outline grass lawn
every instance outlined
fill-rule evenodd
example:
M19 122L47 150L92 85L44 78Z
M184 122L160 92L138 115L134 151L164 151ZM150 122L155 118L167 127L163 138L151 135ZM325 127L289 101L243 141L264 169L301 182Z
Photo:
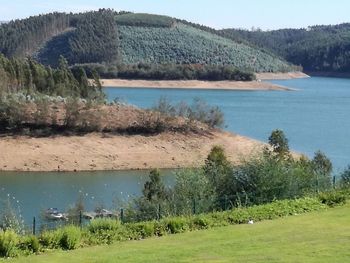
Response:
M271 221L267 221L252 225L241 225L218 228L214 229L145 240L119 243L111 246L90 247L69 252L62 251L48 253L37 256L24 257L13 260L6 260L6 262L28 262L32 263L41 262L82 262L86 263L99 262L196 262L299 262L339 262L343 263L350 262L350 205L348 205L320 212L312 213Z

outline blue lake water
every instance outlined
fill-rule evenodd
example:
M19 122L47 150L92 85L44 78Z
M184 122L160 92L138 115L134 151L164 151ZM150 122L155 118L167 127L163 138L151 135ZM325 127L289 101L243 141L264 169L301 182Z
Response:
M307 79L281 80L272 82L285 86L298 89L298 91L287 92L283 91L239 91L164 89L143 89L107 88L106 92L110 100L118 98L136 106L145 108L152 107L161 96L165 96L175 103L181 101L191 102L193 98L198 97L203 99L209 104L219 106L224 112L226 125L225 129L260 140L265 142L273 129L283 129L289 139L291 148L296 151L304 153L311 157L318 150L322 150L333 162L336 174L350 164L350 142L349 138L350 132L350 79L312 77Z
M11 205L18 215L21 215L28 226L32 220L33 216L37 216L37 221L40 222L40 216L41 212L51 207L57 208L63 212L67 209L75 204L78 198L82 197L87 211L92 211L98 206L102 205L109 209L115 209L122 206L128 199L140 195L144 184L148 177L149 171L115 171L93 172L81 172L77 173L69 172L65 173L53 172L0 172L0 201L5 201L10 199ZM173 171L167 170L162 170L163 180L168 187L174 183L174 178ZM0 203L0 216L2 211L2 203Z
M175 103L181 101L191 102L195 97L200 97L210 104L219 106L225 113L226 129L234 132L261 140L266 141L272 130L277 128L282 129L286 132L292 149L312 156L314 152L320 149L326 153L334 163L335 173L339 172L350 163L350 120L348 115L350 111L350 79L322 78L314 78L280 81L272 81L275 83L298 89L292 92L278 91L228 91L206 90L162 89L145 89L109 88L105 89L109 99L119 98L137 106L147 108L152 107L161 96L166 96ZM114 172L60 173L27 173L23 172L9 173L0 172L0 200L10 198L12 204L23 217L28 225L31 221L33 216L38 216L42 210L52 207L56 207L62 210L75 203L80 194L84 196L85 205L88 210L102 203L108 208L116 207L116 201L125 200L133 196L139 195L148 175L148 171L118 171ZM175 180L171 171L164 171L166 183L170 185Z

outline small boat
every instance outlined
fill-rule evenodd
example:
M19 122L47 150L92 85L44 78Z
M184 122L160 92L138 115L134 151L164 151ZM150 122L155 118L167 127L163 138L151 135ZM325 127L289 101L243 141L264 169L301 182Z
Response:
M105 209L102 209L96 213L96 217L101 218L111 218L115 217L115 213L114 215L113 212L110 211Z
M45 211L45 217L50 220L61 220L65 219L65 217L63 213L59 212L60 211L56 208L50 208Z

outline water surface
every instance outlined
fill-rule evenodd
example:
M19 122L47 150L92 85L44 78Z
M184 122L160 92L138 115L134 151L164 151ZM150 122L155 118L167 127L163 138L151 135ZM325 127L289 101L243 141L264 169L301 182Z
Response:
M318 150L324 151L332 160L335 168L335 172L339 172L350 163L350 143L349 139L350 129L350 79L311 77L313 78L273 81L274 83L298 89L298 91L289 92L283 91L242 91L220 90L195 90L173 89L141 89L119 88L107 88L106 92L110 100L118 98L143 108L152 107L161 96L165 96L174 102L185 101L189 102L195 97L200 97L212 105L217 105L224 111L226 125L225 129L260 140L265 142L273 129L283 129L288 137L292 149L312 156Z

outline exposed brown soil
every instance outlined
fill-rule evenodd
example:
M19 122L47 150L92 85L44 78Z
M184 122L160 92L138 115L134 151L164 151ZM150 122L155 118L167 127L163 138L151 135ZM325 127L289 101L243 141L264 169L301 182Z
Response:
M184 89L200 89L223 90L253 90L251 91L260 90L289 90L288 88L274 84L265 82L255 81L210 81L188 80L170 81L166 80L162 81L142 80L135 80L113 79L102 79L101 82L104 87L116 87L139 88L151 88Z
M235 163L262 149L263 143L241 136L221 131L214 131L210 133L200 135L192 133L188 134L168 132L152 136L132 135L115 135L99 133L93 133L83 136L59 136L44 138L37 138L21 136L15 137L0 137L0 170L11 171L78 171L101 170L115 170L136 169L193 167L202 165L211 148L215 145L221 145L225 150L230 160Z

